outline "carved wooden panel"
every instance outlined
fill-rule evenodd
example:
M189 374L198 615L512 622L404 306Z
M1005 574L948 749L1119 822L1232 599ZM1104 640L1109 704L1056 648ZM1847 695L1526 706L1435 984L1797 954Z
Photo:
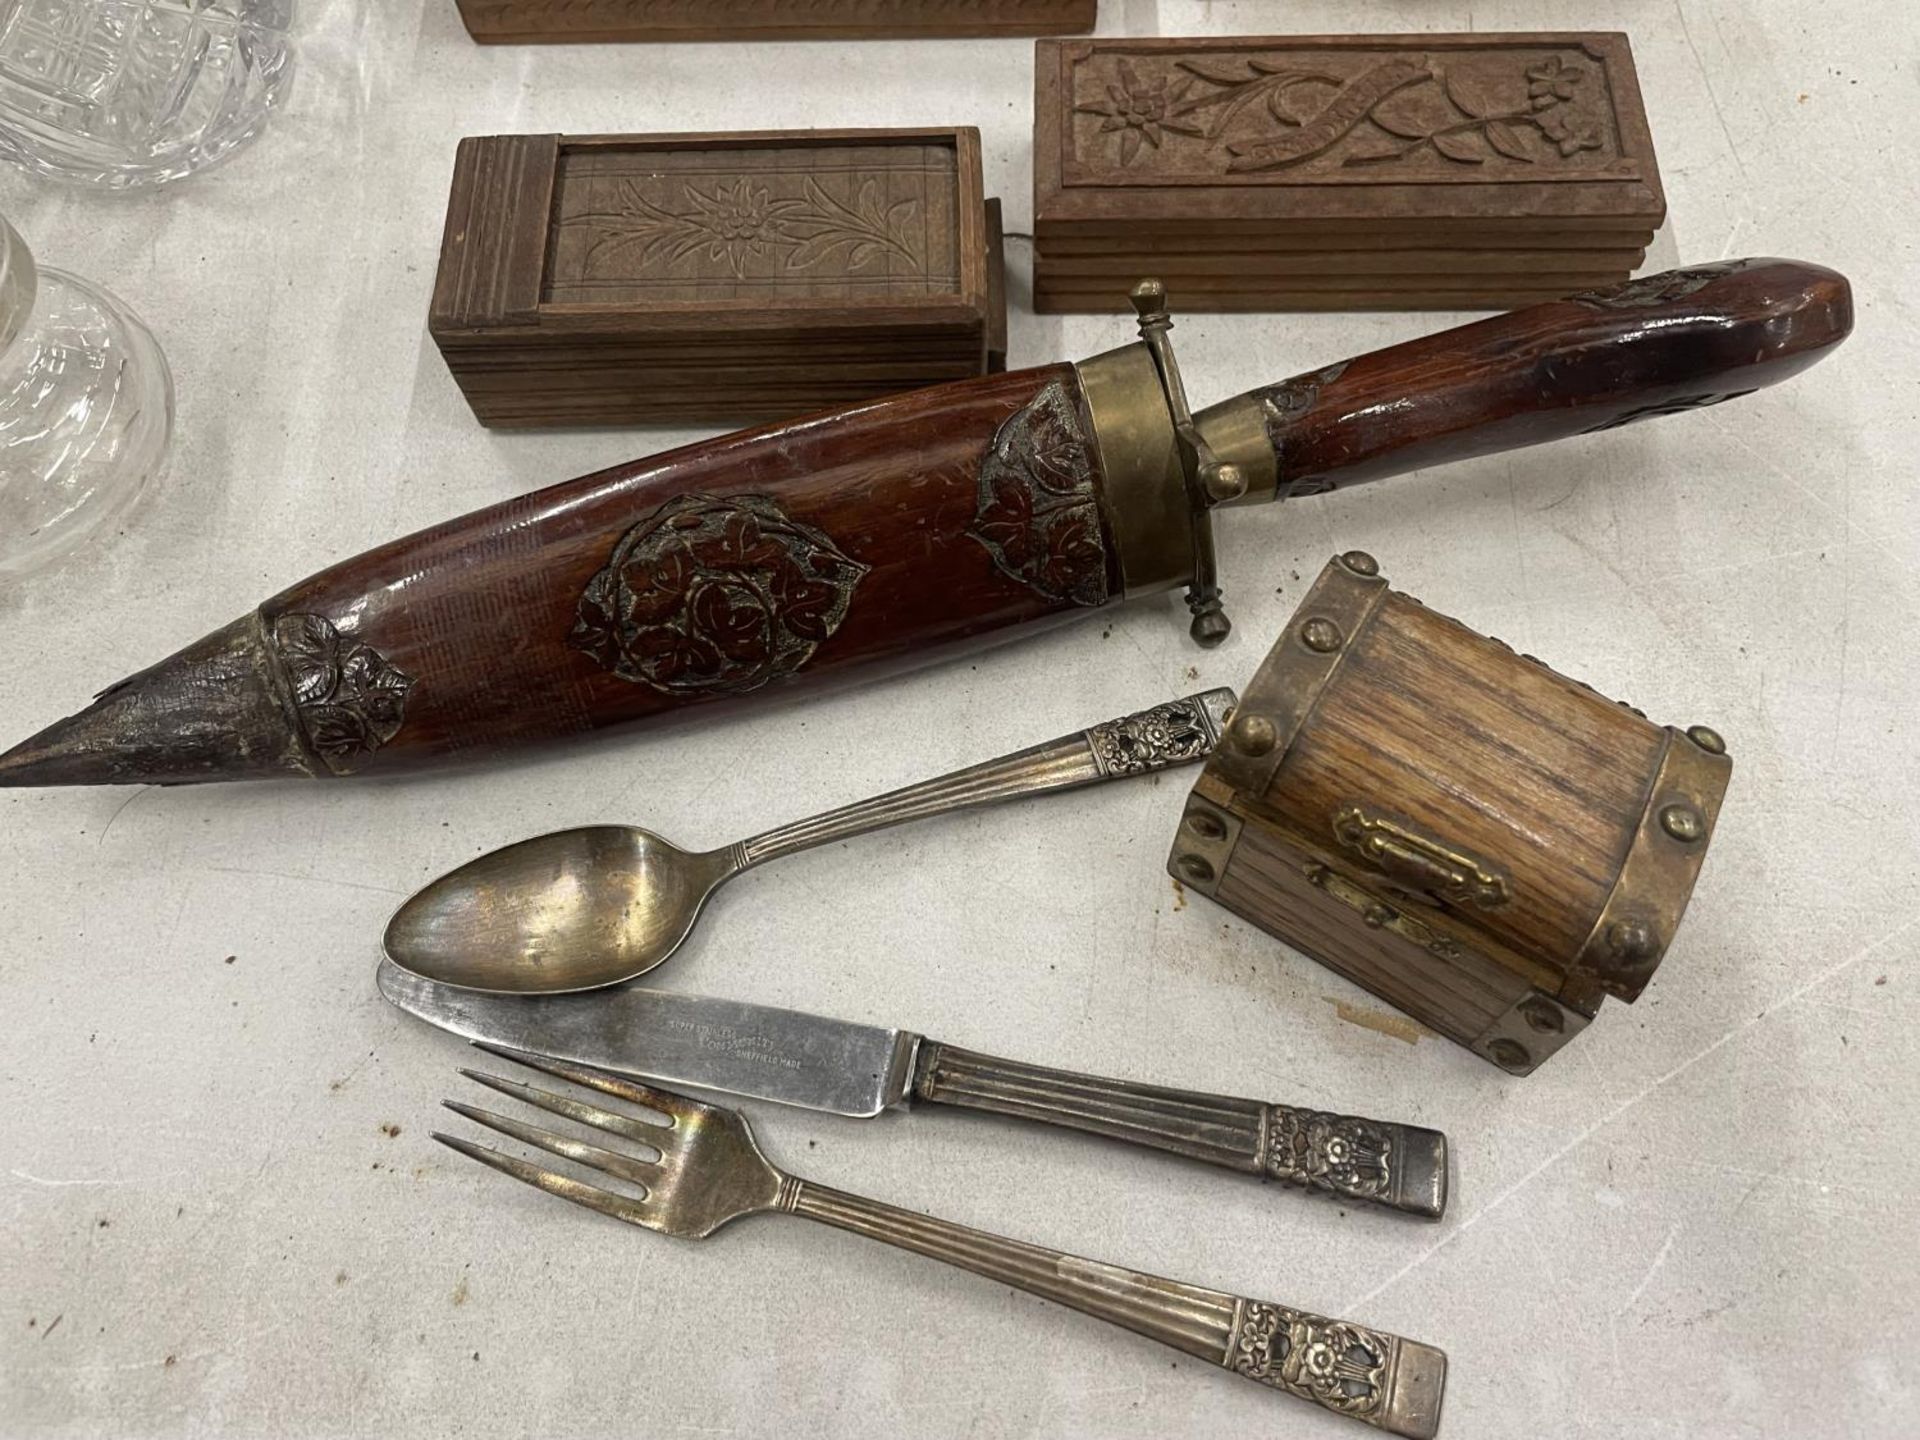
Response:
M663 421L743 421L801 414L976 375L1004 362L1004 286L996 283L998 210L983 198L978 132L958 128L662 135L476 137L460 144L429 328L478 418L490 425L612 424Z
M790 145L741 148L622 146L568 147L560 153L555 190L555 217L542 299L553 303L638 304L661 300L846 299L875 295L960 294L960 174L953 144L840 144L800 149Z
M460 12L472 38L483 43L615 41L682 41L1072 34L1091 30L1097 18L1098 0L458 0Z
M1658 223L1664 202L1626 37L1599 33L1498 35L1299 36L1256 39L1048 41L1039 46L1036 151L1038 220L1157 214L1194 218L1285 214L1295 219L1359 221L1420 215L1458 220L1532 219L1547 213L1605 217L1641 230ZM1113 195L1172 190L1168 205L1154 207Z

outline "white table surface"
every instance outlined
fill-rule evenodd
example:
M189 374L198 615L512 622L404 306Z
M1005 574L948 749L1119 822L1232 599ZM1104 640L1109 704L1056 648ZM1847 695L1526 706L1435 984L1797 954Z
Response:
M1097 1141L931 1112L864 1123L751 1107L768 1151L821 1181L1131 1265L1370 1322L1449 1350L1448 1437L1913 1436L1920 1389L1916 1014L1920 389L1916 389L1916 12L1909 0L1638 0L1598 10L1569 0L1107 4L1104 34L1629 27L1672 205L1650 265L1774 253L1834 264L1855 282L1859 333L1806 377L1734 406L1229 519L1221 551L1237 632L1217 653L1193 649L1173 599L968 663L765 714L413 782L0 793L0 1435L994 1437L1360 1434L1343 1422L1001 1286L786 1218L753 1220L699 1246L645 1235L523 1189L430 1143L462 1046L388 1009L371 986L382 923L413 887L488 847L562 824L630 820L710 843L1205 685L1243 683L1329 553L1365 548L1401 588L1667 721L1716 725L1737 758L1730 797L1688 920L1655 982L1522 1083L1433 1037L1412 1045L1340 1017L1379 1003L1203 901L1177 902L1162 867L1185 776L987 813L792 859L736 884L660 982L904 1026L1020 1058L1443 1126L1459 1155L1452 1213L1427 1227ZM317 0L291 104L262 142L228 167L156 196L119 200L0 177L0 201L43 261L106 282L152 322L179 383L172 472L116 537L0 596L0 738L17 739L310 571L424 524L693 436L693 432L490 435L474 423L423 329L455 139L463 133L976 123L1013 231L1029 228L1029 43L477 49L445 1ZM1449 315L1196 316L1178 332L1191 392L1206 401L1451 322ZM1028 247L1011 246L1015 364L1083 356L1117 343L1120 320L1026 315Z

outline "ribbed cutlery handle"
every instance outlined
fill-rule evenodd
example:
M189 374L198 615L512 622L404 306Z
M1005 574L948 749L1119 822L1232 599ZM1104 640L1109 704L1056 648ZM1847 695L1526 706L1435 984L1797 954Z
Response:
M1039 1121L1180 1154L1218 1166L1423 1217L1439 1218L1446 1205L1448 1177L1447 1137L1435 1130L1245 1099L1133 1083L1041 1067L979 1054L929 1040L922 1043L912 1090L917 1099Z
M1236 696L1224 687L1169 702L1012 754L997 758L769 831L735 846L736 869L744 869L779 856L891 826L965 808L1142 774L1203 760L1212 752Z
M994 1235L803 1181L788 1180L781 1205L799 1215L955 1265L1118 1325L1261 1383L1395 1435L1430 1440L1438 1426L1447 1366L1443 1351L1378 1330L1085 1259Z

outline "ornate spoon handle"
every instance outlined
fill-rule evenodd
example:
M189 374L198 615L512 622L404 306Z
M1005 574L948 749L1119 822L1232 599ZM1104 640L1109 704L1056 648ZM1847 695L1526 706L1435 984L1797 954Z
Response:
M1008 1061L923 1039L915 1069L912 1093L917 1099L1062 1126L1175 1153L1222 1167L1435 1220L1444 1213L1448 1188L1448 1147L1445 1135L1434 1130L1245 1099L1119 1081Z
M1146 773L1201 760L1211 753L1236 698L1231 689L1219 688L1167 703L1040 745L768 831L730 848L734 872L804 849L955 810Z
M780 1206L799 1215L940 1260L1081 1311L1394 1435L1430 1440L1438 1428L1447 1358L1436 1348L1359 1325L1109 1265L983 1232L788 1177Z

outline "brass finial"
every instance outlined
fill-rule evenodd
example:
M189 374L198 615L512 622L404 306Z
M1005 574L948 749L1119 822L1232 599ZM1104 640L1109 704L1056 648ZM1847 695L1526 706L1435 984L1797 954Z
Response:
M1153 319L1164 317L1166 312L1166 288L1163 282L1157 278L1147 277L1137 282L1130 291L1130 299L1138 317L1143 324Z

